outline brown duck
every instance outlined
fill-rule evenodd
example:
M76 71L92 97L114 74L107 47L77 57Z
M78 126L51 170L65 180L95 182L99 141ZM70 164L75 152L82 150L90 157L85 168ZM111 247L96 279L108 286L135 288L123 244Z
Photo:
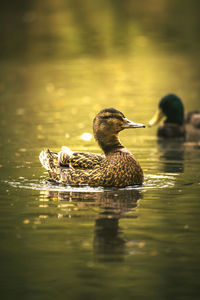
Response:
M123 187L135 185L141 185L143 181L143 172L140 165L135 158L120 142L118 137L118 133L123 130L129 128L138 128L145 127L145 125L139 123L135 123L129 120L119 111L113 108L106 108L98 113L93 122L93 128L94 136L105 155L86 152L71 152L68 147L63 147L61 151L57 154L49 151L48 149L41 152L39 158L44 168L48 170L51 179L57 181L73 186L86 185L97 187L99 186L106 187Z

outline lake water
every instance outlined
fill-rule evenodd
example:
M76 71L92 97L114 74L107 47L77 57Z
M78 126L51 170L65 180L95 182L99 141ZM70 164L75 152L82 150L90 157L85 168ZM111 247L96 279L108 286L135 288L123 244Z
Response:
M2 299L56 299L132 299L199 299L200 212L200 145L191 143L159 142L156 136L156 128L149 128L123 131L120 135L121 141L139 160L144 171L144 186L124 189L76 188L55 185L47 182L48 176L38 160L39 152L46 147L58 152L63 144L75 150L96 152L100 151L94 139L84 140L81 134L92 133L92 120L97 112L106 107L114 107L122 111L130 120L147 124L156 109L159 99L170 91L182 97L186 111L199 109L200 88L199 35L199 2L194 0L192 4L185 1L150 1L145 6L134 1L83 1L52 1L21 2L21 6L4 4L0 13L4 27L1 31L0 68L0 154L0 229L1 291Z

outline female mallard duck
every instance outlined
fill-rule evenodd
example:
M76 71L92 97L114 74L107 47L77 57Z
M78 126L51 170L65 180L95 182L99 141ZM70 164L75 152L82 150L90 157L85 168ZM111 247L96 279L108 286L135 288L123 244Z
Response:
M154 116L149 122L149 126L152 126L158 123L162 118L166 118L163 125L159 126L157 133L159 137L166 138L180 138L185 139L188 141L200 141L200 111L189 112L184 116L184 107L182 102L180 98L174 94L170 94L163 97L160 101L158 110Z
M65 146L58 154L45 150L40 153L40 160L44 168L48 170L51 179L65 183L69 185L82 185L110 187L122 187L142 184L143 180L143 173L139 163L136 160L132 154L121 144L118 137L118 133L123 130L129 128L138 128L145 127L145 125L133 122L129 120L119 111L113 108L106 108L98 113L93 122L93 128L94 136L102 150L104 151L104 155L85 152L72 152Z

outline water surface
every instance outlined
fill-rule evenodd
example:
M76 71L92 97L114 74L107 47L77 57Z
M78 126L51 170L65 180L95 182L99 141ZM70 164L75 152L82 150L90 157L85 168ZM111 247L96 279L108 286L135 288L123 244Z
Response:
M199 255L200 241L199 237L200 151L199 145L174 142L157 142L156 128L123 131L120 135L121 141L140 160L145 176L144 185L140 187L130 187L125 189L75 188L52 184L46 181L49 177L38 161L39 152L46 147L58 152L63 144L74 150L100 152L94 139L84 140L80 137L85 133L92 133L92 120L100 109L111 106L121 110L130 120L147 124L156 109L159 98L170 92L177 93L183 100L186 110L199 109L200 86L199 77L199 31L198 0L189 4L185 1L150 1L146 7L133 1L85 1L83 6L82 1L38 1L32 2L22 1L21 7L5 3L0 13L4 26L1 32L2 46L0 50L1 65L0 72L0 120L1 128L0 153L0 179L1 293L4 299L90 299L199 299Z

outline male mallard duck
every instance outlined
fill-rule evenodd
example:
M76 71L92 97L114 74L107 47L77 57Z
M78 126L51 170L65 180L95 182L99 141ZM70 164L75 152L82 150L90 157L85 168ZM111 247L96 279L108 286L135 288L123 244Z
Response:
M48 170L51 179L71 185L82 185L112 187L121 187L142 184L143 180L143 172L139 164L134 157L120 142L118 137L118 133L123 130L129 128L138 128L145 127L145 125L133 122L129 120L119 111L113 108L106 108L98 113L93 122L93 128L94 136L102 150L104 151L104 155L85 152L73 152L68 149L70 148L64 147L58 154L45 150L41 152L39 158L44 168Z
M157 133L159 137L166 138L182 138L188 141L196 141L200 140L200 111L196 111L190 112L184 115L184 107L182 102L180 98L174 94L170 94L165 96L160 100L159 105L159 109L149 123L149 126L152 126L158 123L162 118L166 118L163 125L159 126Z

